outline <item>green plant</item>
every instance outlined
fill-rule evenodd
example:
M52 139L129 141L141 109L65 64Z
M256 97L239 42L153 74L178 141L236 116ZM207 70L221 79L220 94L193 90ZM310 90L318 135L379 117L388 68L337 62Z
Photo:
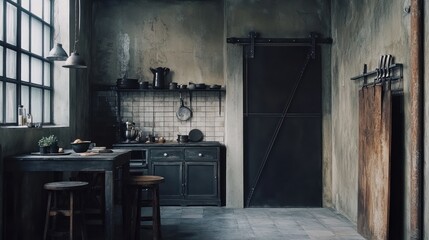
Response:
M51 135L47 137L42 137L38 142L39 147L47 147L52 145L56 145L58 143L58 139L55 135Z

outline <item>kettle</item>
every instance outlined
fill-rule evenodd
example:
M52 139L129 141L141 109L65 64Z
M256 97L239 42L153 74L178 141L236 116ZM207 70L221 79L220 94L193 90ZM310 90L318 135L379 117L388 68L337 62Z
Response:
M170 70L169 68L163 67L159 67L155 68L150 68L151 72L154 74L153 81L153 88L160 89L164 88L165 83L164 82L166 77Z

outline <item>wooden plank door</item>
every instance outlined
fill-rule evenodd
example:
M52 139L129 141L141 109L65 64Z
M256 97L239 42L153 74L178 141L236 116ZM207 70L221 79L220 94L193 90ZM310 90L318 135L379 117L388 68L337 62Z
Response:
M308 58L310 48L306 46L256 46L255 51L255 58L245 58L244 63L244 167L245 203L246 207L320 207L322 203L321 132L321 61L320 54L316 54L316 59ZM318 47L316 53L320 53Z

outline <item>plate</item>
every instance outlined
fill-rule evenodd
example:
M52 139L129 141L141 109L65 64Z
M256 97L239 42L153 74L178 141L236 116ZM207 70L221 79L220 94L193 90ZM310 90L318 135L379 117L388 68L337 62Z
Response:
M203 137L203 133L198 129L192 129L189 133L189 141L193 142L197 142L202 141Z
M55 153L44 153L36 152L32 152L31 155L35 155L46 156L50 156L63 155L67 155L71 154L71 152Z

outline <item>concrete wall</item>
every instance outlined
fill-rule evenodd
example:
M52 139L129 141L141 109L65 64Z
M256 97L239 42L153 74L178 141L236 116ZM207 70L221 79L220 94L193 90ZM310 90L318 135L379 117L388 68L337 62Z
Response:
M404 64L404 75L403 84L405 111L405 126L409 126L410 108L409 110L410 50L410 14L403 11L409 5L409 1L397 0L388 1L352 0L346 1L332 0L332 35L334 42L332 49L332 120L333 154L332 158L333 164L333 193L335 207L353 221L357 221L358 153L358 91L363 81L358 82L350 81L351 77L361 74L363 70L363 64L368 64L368 70L372 70L377 67L380 56L384 54L392 54L395 58L395 62ZM406 223L408 223L409 187L409 127L405 128L405 176L406 182L405 193L405 209ZM408 235L402 239L411 239ZM428 229L427 223L424 229Z
M116 84L116 79L122 77L126 74L131 78L137 78L141 81L148 81L152 83L153 76L149 67L168 67L171 71L167 80L185 84L189 82L224 85L223 76L223 2L218 0L208 1L181 1L167 0L163 1L143 0L130 0L126 1L112 0L105 1L94 0L93 7L94 12L93 21L94 28L92 42L93 63L92 76L93 83Z

